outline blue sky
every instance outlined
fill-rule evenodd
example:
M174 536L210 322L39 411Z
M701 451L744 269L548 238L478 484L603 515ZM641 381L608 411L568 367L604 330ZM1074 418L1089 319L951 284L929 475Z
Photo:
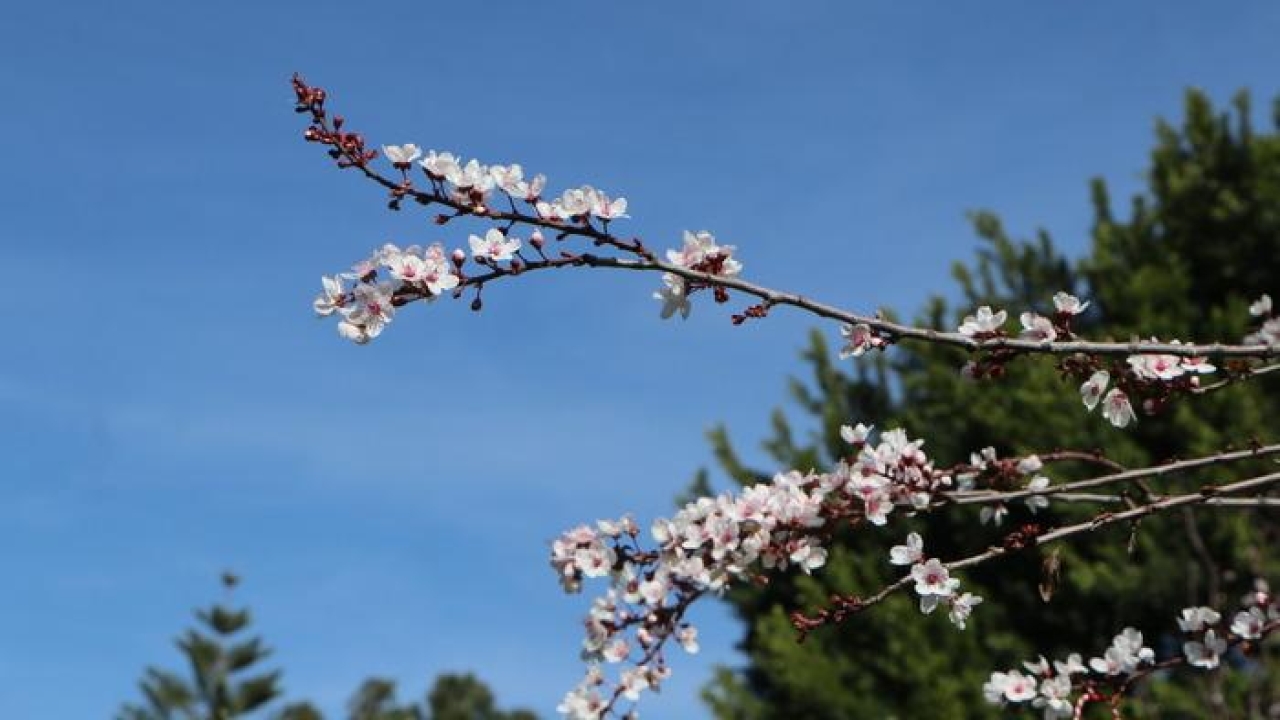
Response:
M9 583L0 597L0 717L59 720L110 716L147 664L179 665L171 643L195 609L218 597L217 572L231 567L247 579L237 598L253 607L292 697L313 699L334 716L363 677L383 674L417 697L438 671L472 669L493 685L502 703L550 711L581 671L575 656L586 598L562 596L546 563L548 540L578 522L632 511L647 524L709 459L702 433L724 420L748 449L761 437L812 320L786 311L742 329L704 302L687 323L659 322L651 277L563 273L492 287L478 316L459 303L408 308L372 347L350 347L309 313L320 279L385 242L463 244L465 228L434 228L422 214L386 212L380 193L303 143L287 80L295 70L331 91L333 105L374 142L409 142L545 172L556 189L588 182L631 199L627 228L658 248L676 244L681 229L708 229L737 246L749 277L867 312L883 305L911 312L932 292L947 292L949 263L973 252L964 211L992 207L1022 236L1044 225L1073 253L1083 248L1088 219L1086 178L1101 174L1123 193L1137 188L1155 116L1177 116L1183 87L1200 85L1220 101L1249 86L1264 110L1278 89L1280 6L1254 1L1214 14L1206 3L984 3L330 3L28 3L9 8L0 31L0 131L6 139L0 186L0 267L6 268L8 322L0 368L0 565ZM644 707L649 717L700 717L696 692L714 663L733 663L737 628L720 607L703 607L704 653L675 659L676 678Z

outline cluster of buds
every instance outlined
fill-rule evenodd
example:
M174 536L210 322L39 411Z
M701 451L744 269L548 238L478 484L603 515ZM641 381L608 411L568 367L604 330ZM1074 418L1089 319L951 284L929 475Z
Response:
M571 529L553 543L551 562L565 591L578 592L585 578L609 578L609 589L595 600L586 621L583 656L589 667L582 683L567 695L560 709L572 718L596 718L611 710L619 699L636 700L645 689L654 689L670 672L662 655L662 645L672 636L688 651L696 650L696 629L683 620L687 606L706 593L721 593L733 584L762 578L762 571L785 571L794 567L808 574L826 564L826 544L838 525L884 524L894 508L910 513L929 507L936 493L951 487L952 481L921 450L923 441L909 439L901 429L882 432L876 443L869 442L871 427L845 426L841 433L851 445L851 459L830 473L785 472L741 492L690 502L672 518L656 520L650 530L656 549L644 550L637 545L639 530L630 519ZM925 559L919 535L892 554L892 561L909 565L923 613L945 604L953 621L961 628L979 597L957 593L959 583L936 558ZM602 664L631 664L612 684L603 676Z
M1155 652L1144 644L1143 634L1132 628L1126 628L1114 638L1110 647L1100 656L1083 663L1080 654L1072 653L1066 660L1049 662L1043 657L1023 663L1026 673L1016 669L993 673L983 688L987 701L996 705L1042 709L1045 720L1081 716L1084 707L1091 702L1105 702L1117 707L1132 683L1155 670L1183 665L1204 670L1216 669L1233 646L1247 651L1249 644L1259 641L1280 626L1280 608L1264 580L1257 580L1254 591L1243 598L1243 606L1226 627L1221 613L1209 607L1201 606L1183 608L1176 624L1183 636L1181 654L1158 661Z

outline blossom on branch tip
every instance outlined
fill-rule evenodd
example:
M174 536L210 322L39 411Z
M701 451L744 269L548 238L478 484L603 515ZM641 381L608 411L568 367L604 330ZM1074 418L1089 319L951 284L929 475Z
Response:
M490 228L483 238L473 234L469 236L469 243L473 257L479 260L485 260L494 262L511 260L520 249L522 244L519 238L506 236L502 231L496 228Z
M1181 616L1177 621L1178 626L1183 632L1194 633L1200 632L1208 626L1218 623L1221 618L1220 613L1209 607L1200 606L1186 608L1181 611Z
M1130 627L1115 636L1111 645L1102 657L1092 658L1089 662L1089 667L1096 672L1107 675L1117 675L1132 672L1140 666L1154 662L1154 652L1143 644L1143 634Z
M610 220L629 217L626 213L628 202L625 198L610 199L603 191L594 191L590 197L590 211L592 215L603 220Z
M839 356L842 360L851 357L861 357L868 349L883 348L887 342L864 323L857 324L845 324L841 326L840 331L846 342L845 346L840 349Z
M663 273L662 280L664 286L654 293L653 297L662 301L661 318L668 319L678 312L682 319L687 319L691 312L691 305L686 290L686 285L684 279L672 273Z
M855 426L843 425L840 428L840 436L846 442L853 445L861 445L866 443L869 435L875 426L868 426L858 422Z
M959 581L950 577L948 569L936 558L932 558L927 561L913 565L910 574L915 584L914 591L922 596L950 597L958 586Z
M1233 619L1230 630L1234 634L1246 640L1254 640L1260 638L1267 619L1263 611L1257 607L1253 607L1237 613Z
M1057 311L1065 315L1073 316L1083 313L1090 305L1090 301L1081 302L1079 298L1073 295L1060 291L1053 296L1053 302Z
M923 558L923 545L921 536L917 533L913 532L908 535L904 545L895 546L890 549L890 560L891 564L903 566L916 564Z
M1024 502L1033 513L1040 509L1049 507L1050 503L1049 497L1045 495L1032 495L1025 498ZM1048 477L1044 476L1036 476L1026 486L1027 490L1039 491L1048 488L1050 482Z
M339 277L322 276L323 291L312 304L317 316L324 317L330 315L344 306L346 299L346 294Z
M1057 332L1050 319L1032 312L1023 312L1020 317L1020 321L1023 327L1021 334L1023 338L1045 342L1053 342L1057 337Z
M969 337L974 337L994 334L1001 330L1007 319L1007 312L1003 310L994 313L989 306L983 306L978 308L975 314L966 316L959 327L959 333Z
M430 176L437 180L443 180L459 174L460 170L459 159L449 152L438 153L431 149L419 163Z
M1228 645L1225 639L1218 637L1213 629L1209 629L1205 633L1202 641L1189 641L1183 644L1183 652L1191 666L1207 669L1216 668L1220 663L1221 656L1226 650Z
M423 280L428 273L428 265L419 247L414 245L402 252L392 245L386 245L380 255L381 264L385 266L393 277L404 282L417 282Z
M382 145L383 154L397 167L402 168L407 168L417 159L421 156L421 151L417 145L413 144L407 144L403 145Z
M1039 686L1039 694L1032 702L1033 706L1044 710L1043 716L1044 720L1054 720L1060 718L1069 718L1074 716L1074 707L1071 699L1072 685L1070 676L1058 675L1042 679Z
M967 621L975 606L983 602L983 598L968 592L951 598L948 614L949 619L957 628L962 630L966 628Z
M1152 380L1170 380L1178 377L1186 372L1182 364L1182 360L1179 356L1158 354L1143 354L1130 356L1126 359L1133 373L1140 378Z
M1088 411L1093 411L1102 397L1110 381L1110 374L1104 370L1097 370L1080 388L1082 400Z
M1121 428L1136 420L1136 416L1126 393L1118 388L1112 388L1103 399L1102 415L1115 426Z

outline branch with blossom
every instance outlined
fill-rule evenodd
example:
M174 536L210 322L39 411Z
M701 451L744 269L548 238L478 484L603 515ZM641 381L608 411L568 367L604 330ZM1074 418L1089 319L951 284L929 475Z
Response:
M1258 646L1280 626L1280 606L1265 580L1256 580L1254 591L1243 597L1243 607L1226 623L1223 614L1213 608L1202 606L1184 608L1176 622L1182 637L1179 653L1158 661L1155 651L1145 644L1143 634L1132 627L1124 629L1100 657L1092 657L1086 665L1079 653L1072 653L1064 660L1050 662L1043 657L1022 663L1027 674L1018 669L993 672L983 689L987 702L1007 707L1030 707L1039 709L1046 720L1083 717L1086 708L1093 703L1106 704L1114 718L1121 718L1120 708L1127 694L1136 683L1158 671L1183 667L1207 671L1217 669L1228 653L1237 652L1244 656L1256 652Z
M672 638L688 652L698 651L697 630L685 617L693 602L739 583L764 582L770 573L820 571L836 532L887 525L892 519L979 505L979 523L999 526L1014 501L1036 513L1057 500L1126 505L1062 527L1030 522L1000 535L983 553L948 561L925 554L923 537L913 532L890 552L890 562L908 573L865 597L836 597L813 614L792 613L799 638L911 588L926 615L942 608L960 630L983 598L961 590L954 572L1024 550L1177 508L1210 507L1245 509L1275 504L1264 492L1280 482L1280 473L1264 473L1200 486L1195 492L1154 492L1147 482L1212 466L1219 468L1280 454L1280 445L1264 445L1129 470L1100 455L1069 450L1002 460L989 448L973 453L968 462L940 469L903 430L888 430L871 442L872 429L859 424L841 429L850 453L828 474L795 468L735 494L699 499L649 528L655 547L643 547L640 528L629 518L573 528L552 544L552 564L565 591L578 592L586 578L607 579L608 587L586 616L582 655L589 667L582 682L564 698L559 710L576 719L616 714L671 675L663 650ZM389 208L435 208L439 227L468 219L480 225L460 247L385 244L349 271L322 278L323 292L312 305L319 316L337 316L339 335L362 345L379 336L404 304L471 294L470 308L480 311L486 285L545 270L608 269L659 273L661 317L690 316L693 297L704 290L723 305L737 292L754 302L730 317L736 325L767 316L773 307L788 306L840 324L843 359L906 341L960 348L972 358L960 371L972 379L1001 378L1016 357L1055 356L1059 373L1078 382L1081 404L1121 429L1137 421L1138 411L1154 415L1179 396L1198 395L1263 375L1279 367L1280 331L1270 298L1264 295L1248 308L1259 325L1238 343L1183 343L1178 340L1091 341L1077 336L1072 324L1092 303L1062 291L1053 296L1048 314L1028 310L1020 314L1021 331L1008 332L1008 311L980 306L953 331L898 323L880 315L863 315L745 280L737 250L706 231L686 231L679 246L659 257L641 239L612 232L613 223L628 217L629 202L587 184L547 196L544 175L527 176L521 164L489 165L411 144L383 145L377 151L326 109L327 93L295 76L296 109L310 118L305 139L324 146L340 168L354 169L387 191ZM1042 471L1048 463L1089 462L1110 472L1057 485ZM1072 670L1052 676L1052 697L1029 685L1057 709L1072 689ZM1006 672L999 694L1011 703L1027 699L1026 682ZM1141 637L1124 636L1126 654L1141 658ZM1082 492L1107 486L1119 488L1113 496ZM390 164L390 174L379 168L380 155ZM1216 649L1208 635L1196 642Z

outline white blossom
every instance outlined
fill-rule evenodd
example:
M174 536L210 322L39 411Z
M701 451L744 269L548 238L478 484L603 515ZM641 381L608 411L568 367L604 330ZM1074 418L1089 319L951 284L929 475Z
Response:
M1088 411L1093 411L1102 397L1110 381L1110 374L1105 370L1097 370L1085 383L1081 385L1080 390L1082 400Z
M328 316L344 306L346 298L346 294L339 277L322 276L322 292L313 303L314 310L318 316Z
M403 145L382 145L384 155L396 166L408 166L415 160L421 156L421 151L417 145L413 144L407 144Z
M1067 315L1077 315L1084 312L1090 305L1089 301L1082 302L1076 296L1060 291L1053 296L1053 302L1057 311Z
M922 596L932 596L947 597L951 596L958 585L959 581L951 578L947 569L937 558L932 558L925 562L916 564L912 566L910 575L915 584L915 592Z
M1021 334L1023 338L1044 342L1051 342L1057 338L1057 333L1050 319L1031 312L1023 312L1020 317L1020 321L1023 327Z
M1206 626L1216 624L1221 618L1220 613L1209 607L1200 606L1184 608L1181 612L1181 617L1176 621L1182 632L1197 633L1204 630Z
M1230 629L1232 633L1246 640L1255 640L1260 638L1267 621L1266 615L1259 607L1253 607L1245 611L1241 611L1234 616Z
M949 620L959 629L965 629L967 621L976 605L980 604L984 601L982 597L966 592L951 599L949 611Z
M1216 668L1220 663L1221 656L1226 650L1228 646L1226 640L1218 637L1213 629L1209 629L1205 633L1202 641L1188 641L1183 644L1183 652L1191 666L1207 669Z
M1045 495L1032 495L1025 498L1025 504L1033 513L1040 509L1047 508L1050 503L1049 497ZM1035 476L1025 488L1029 490L1037 491L1046 489L1050 483L1049 478L1042 476Z
M1103 416L1115 426L1121 428L1136 420L1136 416L1126 393L1117 388L1112 388L1103 399Z
M1003 310L994 313L989 306L980 306L974 315L966 316L959 327L959 332L969 337L973 337L982 334L990 334L999 331L1007 320L1007 312Z
M687 319L691 312L691 305L686 290L686 284L683 278L673 273L663 273L662 280L664 286L654 293L653 297L663 303L661 314L661 319L668 319L678 313L682 319Z
M905 545L893 546L890 551L890 563L902 566L917 564L923 556L923 545L921 536L913 531L907 537Z
M497 228L489 228L483 238L473 234L469 236L469 243L473 257L495 262L512 260L522 246L520 238L509 237Z

